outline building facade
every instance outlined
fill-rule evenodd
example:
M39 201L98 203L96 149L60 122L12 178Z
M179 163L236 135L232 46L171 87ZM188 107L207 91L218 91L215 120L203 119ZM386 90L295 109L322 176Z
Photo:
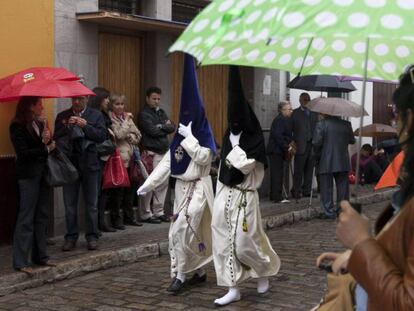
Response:
M127 94L129 111L137 114L144 104L146 88L155 84L163 89L162 106L174 121L178 120L183 55L179 53L168 54L168 48L197 13L209 4L209 0L14 0L0 2L0 37L3 43L0 47L0 77L31 67L40 66L64 67L77 74L82 74L88 87L103 86L111 91ZM263 127L266 140L271 123L277 112L277 102L290 97L294 108L298 105L298 91L285 89L289 74L270 69L242 67L241 72L246 96L254 108ZM0 183L0 243L6 243L10 241L18 206L18 197L14 167L14 152L9 138L8 127L15 111L15 103L0 104L0 168L4 175ZM205 66L198 69L200 88L208 116L218 144L227 126L227 66ZM393 86L388 85L370 84L368 91L367 109L373 119L366 119L365 124L370 121L386 123L390 113L390 96ZM50 235L61 235L64 231L64 210L61 189L56 188L52 200ZM70 99L46 100L45 109L51 125L54 121L56 114L70 106ZM267 175L260 191L262 196L268 194L268 180ZM358 91L351 97L358 103Z

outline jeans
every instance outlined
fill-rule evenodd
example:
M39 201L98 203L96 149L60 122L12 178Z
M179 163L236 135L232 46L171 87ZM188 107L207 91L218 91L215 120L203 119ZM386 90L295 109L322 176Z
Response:
M365 311L367 310L368 298L366 291L358 284L357 285L355 291L356 309L356 311Z
M86 220L85 225L85 237L87 241L96 240L98 239L98 230L97 226L98 220L98 210L97 206L98 200L98 186L100 171L88 171L86 172L82 172L80 178L75 183L63 186L63 196L65 208L66 224L66 228L67 232L65 236L66 240L76 241L79 237L78 222L78 209L79 189L82 187L85 204L85 216Z
M28 179L22 179L18 180L18 184L20 193L20 204L14 236L13 243L13 266L17 269L29 266L29 255L31 250L32 262L37 263L45 262L49 259L46 248L47 230L51 188L44 180L41 175Z

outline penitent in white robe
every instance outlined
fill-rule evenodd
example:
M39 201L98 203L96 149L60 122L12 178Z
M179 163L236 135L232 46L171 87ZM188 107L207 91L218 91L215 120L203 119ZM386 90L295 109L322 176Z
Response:
M212 219L213 257L218 285L222 286L233 287L238 285L248 278L266 277L278 274L280 266L280 259L273 249L263 229L259 204L259 198L257 190L261 185L264 175L264 165L254 159L248 159L245 152L237 145L227 156L225 160L228 163L220 165L231 165L241 171L245 176L244 181L236 187L230 187L223 184L218 181ZM243 207L244 198L247 204Z
M178 216L171 224L169 232L169 250L171 261L171 277L174 277L178 271L182 273L188 273L200 268L212 260L211 223L211 211L214 200L214 196L211 178L209 174L213 155L211 149L200 146L197 139L193 136L189 134L180 144L191 158L190 164L184 174L171 176L176 178L174 208L174 216ZM169 151L143 184L151 191L168 178L171 174L170 151ZM200 249L201 243L206 249Z

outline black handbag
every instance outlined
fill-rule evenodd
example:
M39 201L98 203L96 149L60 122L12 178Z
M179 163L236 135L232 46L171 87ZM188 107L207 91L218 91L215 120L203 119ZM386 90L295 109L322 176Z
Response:
M46 182L53 187L57 187L73 183L80 177L77 170L75 167L62 151L56 148L48 155L47 161Z
M81 139L85 137L85 135L83 131L79 126L75 125L76 126L71 126L71 134L70 136L72 140L74 140Z
M114 153L116 148L116 145L111 139L107 139L101 143L96 145L97 151L99 156L105 156L110 155Z

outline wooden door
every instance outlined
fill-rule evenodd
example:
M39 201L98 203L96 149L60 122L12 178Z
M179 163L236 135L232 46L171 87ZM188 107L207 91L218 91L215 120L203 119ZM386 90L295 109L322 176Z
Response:
M218 65L199 67L197 71L200 93L204 104L207 117L211 125L217 143L221 144L221 140L225 131L227 128L227 95L228 73L228 66ZM183 54L179 53L175 53L170 56L172 59L172 119L178 124L182 83L183 63Z
M99 69L98 76L99 86L105 87L112 93L120 93L126 95L127 99L127 110L131 112L136 116L140 109L141 87L142 81L140 80L142 67L142 38L138 37L107 33L99 33Z
M393 116L393 112L392 108L393 104L392 100L392 96L397 86L395 84L375 82L373 86L373 123L380 123L390 125L390 121L392 120Z
M392 96L397 86L395 84L375 82L373 85L373 123L380 123L384 124L391 125L391 120L394 120L393 107ZM384 140L389 138L381 138L375 139L375 144L377 144Z

